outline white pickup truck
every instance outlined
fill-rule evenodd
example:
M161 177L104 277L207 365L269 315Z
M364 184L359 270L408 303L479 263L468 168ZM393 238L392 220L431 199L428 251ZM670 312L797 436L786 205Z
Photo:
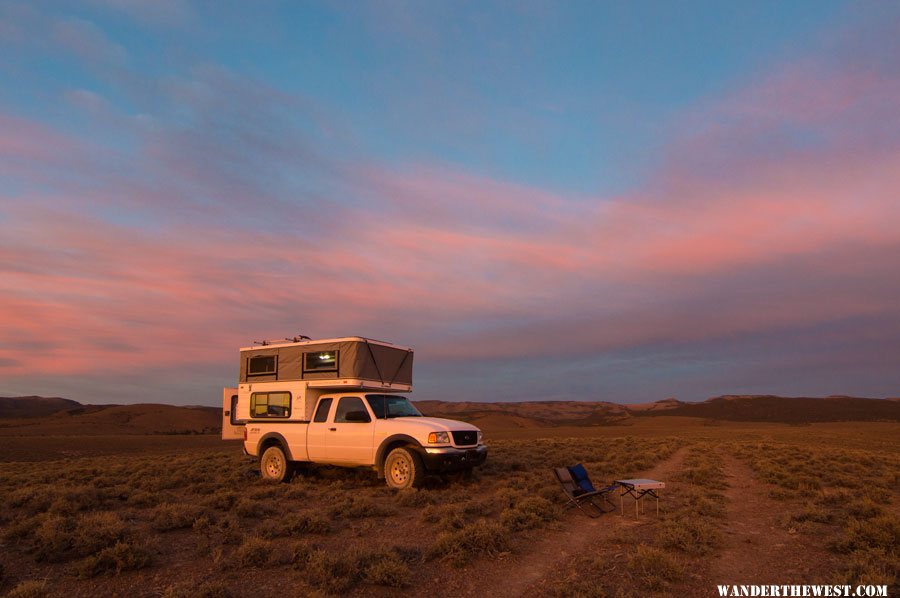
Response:
M352 467L365 466L373 468L393 488L418 487L428 473L470 470L486 461L487 451L480 429L465 422L423 416L401 392L411 391L412 349L357 336L317 341L292 340L241 349L241 374L238 388L225 388L223 395L223 439L242 439L245 453L259 457L261 477L275 481L288 481L297 463L317 463Z

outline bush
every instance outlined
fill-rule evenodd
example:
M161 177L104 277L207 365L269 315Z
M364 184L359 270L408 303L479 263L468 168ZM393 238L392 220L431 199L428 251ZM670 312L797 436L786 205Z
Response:
M265 566L271 563L274 551L274 546L271 541L255 536L247 536L235 551L235 559L238 565L243 566Z
M879 549L896 552L900 546L900 518L887 512L867 520L851 519L844 531L844 536L829 543L828 546L831 550L842 553L848 553L853 551L871 549Z
M247 518L260 518L275 514L275 508L270 501L254 500L247 498L243 498L238 501L235 506L234 511L239 516Z
M57 562L90 555L98 551L113 545L125 536L125 524L116 514L109 512L84 514L76 519L69 517L51 516L44 520L34 533L36 554L38 559Z
M48 594L47 584L46 580L29 580L20 582L10 592L6 594L7 598L42 598Z
M317 549L308 553L304 561L298 561L294 566L301 565L310 584L330 593L343 593L350 589L359 579L359 571L354 558L344 554L331 554L321 549Z
M661 524L658 538L661 545L666 548L674 548L690 554L701 555L709 554L720 541L719 533L715 526L708 522L688 514L671 518Z
M330 522L322 516L312 513L291 513L283 518L267 520L262 523L257 530L260 536L265 538L288 537L306 533L319 534L327 534L330 530Z
M350 495L342 501L335 504L329 509L329 516L334 517L358 518L373 517L380 517L392 514L392 511L376 503L370 498Z
M411 572L409 567L396 552L380 552L364 557L361 561L364 580L373 584L397 588L407 586L411 577Z
M560 508L544 498L536 497L528 497L523 499L514 507L505 509L501 515L501 523L507 528L513 531L517 531L535 528L541 526L546 522L557 519L560 514Z
M103 549L98 553L86 559L79 569L79 574L83 577L93 577L101 573L114 571L118 574L122 571L140 569L150 564L151 560L150 553L144 548L134 542L127 542L119 541L114 546Z
M62 490L50 506L48 510L53 513L64 514L72 514L80 511L84 511L97 508L102 504L102 497L97 489L89 486L80 486Z
M637 579L652 590L657 591L665 587L668 583L680 580L683 574L683 567L674 557L662 550L651 546L639 545L634 555L630 557L628 566Z
M228 586L224 582L216 581L207 581L197 585L190 583L180 584L167 588L163 593L163 598L232 598L232 594Z
M885 585L889 586L897 583L898 576L900 576L900 556L894 551L887 551L882 548L868 548L852 551L847 559L847 568L843 582L849 585Z
M192 527L196 519L203 514L203 510L199 507L192 505L165 503L155 509L152 519L151 524L154 529L158 531L168 531Z
M485 556L492 557L509 550L510 545L507 529L498 523L480 520L453 532L445 532L439 535L429 553L432 558L439 558L449 561L457 566L462 566L474 558Z

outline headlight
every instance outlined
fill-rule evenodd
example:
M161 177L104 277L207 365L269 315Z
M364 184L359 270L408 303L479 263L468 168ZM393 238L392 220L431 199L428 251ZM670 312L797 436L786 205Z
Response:
M428 444L450 444L449 432L431 432L428 437Z
M483 432L479 431L477 433L477 444L479 444L479 445L483 443Z

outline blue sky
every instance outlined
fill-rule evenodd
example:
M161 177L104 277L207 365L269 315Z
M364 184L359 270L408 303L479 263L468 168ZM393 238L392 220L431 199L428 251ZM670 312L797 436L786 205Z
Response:
M566 398L643 401L675 396L689 400L729 392L898 395L898 251L897 176L900 14L891 3L802 2L698 3L222 3L95 0L82 3L0 3L0 255L0 394L59 394L84 401L117 401L215 402L215 388L233 381L237 347L262 336L363 334L416 346L420 398L515 399Z

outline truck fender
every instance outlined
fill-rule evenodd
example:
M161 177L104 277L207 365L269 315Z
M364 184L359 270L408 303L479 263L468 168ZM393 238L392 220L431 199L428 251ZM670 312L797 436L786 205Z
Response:
M393 445L404 444L411 445L421 450L421 444L414 438L405 434L394 434L384 439L379 446L376 452L375 465L380 478L383 474L383 465L389 451L388 449Z
M270 432L263 435L260 439L257 445L257 455L262 456L262 447L267 444L274 444L270 441L274 439L280 446L285 453L286 456L289 461L294 461L288 444L285 438L280 433L274 432Z

